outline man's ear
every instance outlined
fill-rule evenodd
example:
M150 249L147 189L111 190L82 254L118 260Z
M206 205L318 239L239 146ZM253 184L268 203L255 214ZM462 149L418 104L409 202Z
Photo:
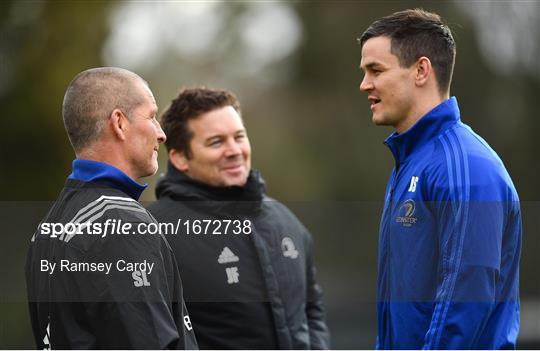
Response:
M169 150L169 159L175 168L185 173L189 170L189 166L187 156L186 158L185 152L174 149Z
M123 112L119 109L114 109L109 119L108 123L110 124L112 132L116 137L123 141L127 140L126 139L126 130L128 126L129 122L127 118Z
M415 65L416 65L415 80L415 84L418 86L424 86L428 81L429 77L433 74L433 70L431 62L430 62L429 58L423 56L418 59L418 60Z

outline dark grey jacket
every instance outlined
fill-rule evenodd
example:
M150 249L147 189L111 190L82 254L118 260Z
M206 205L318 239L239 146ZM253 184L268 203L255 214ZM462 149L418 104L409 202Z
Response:
M177 258L184 287L184 294L200 348L228 348L243 349L257 346L242 338L241 328L258 324L256 313L249 319L249 311L241 310L242 320L235 320L234 308L229 308L225 303L236 303L235 308L250 308L245 302L263 299L269 303L277 345L281 349L326 349L330 347L322 299L322 291L315 278L316 272L314 264L312 236L288 208L265 195L264 182L257 171L253 171L245 187L215 188L195 181L178 171L169 164L168 173L159 181L156 192L158 200L148 208L159 222L180 223L178 234L167 236ZM242 268L242 259L250 253L237 251L252 248L259 266L250 268L260 272L258 276L264 281L260 283L264 290L261 294L228 284L224 272L225 265L219 263L218 258L227 244L240 260L234 263ZM200 234L186 233L188 226L184 223L195 220L219 220L223 224L224 219L250 221L252 230L250 235L227 233L218 235L212 234L219 222L211 222L205 233L204 222ZM228 322L234 323L230 329L238 328L238 335L219 335L219 325ZM249 240L251 245L241 245L238 240ZM240 281L246 276L240 271Z

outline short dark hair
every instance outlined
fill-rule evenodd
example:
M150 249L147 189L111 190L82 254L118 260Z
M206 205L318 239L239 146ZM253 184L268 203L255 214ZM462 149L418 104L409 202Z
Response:
M62 110L64 125L71 143L76 153L78 153L99 139L104 125L114 109L121 109L129 119L134 109L144 102L144 97L136 88L135 83L138 79L147 85L145 81L135 73L124 69L113 67L101 67L89 69L79 73L69 84L64 97Z
M161 123L163 130L167 137L165 144L168 151L172 149L184 152L187 158L191 158L191 153L190 144L193 134L188 125L189 120L195 119L205 113L227 106L231 106L240 114L240 103L234 94L228 91L211 89L204 87L198 88L188 88L182 89L177 97L173 100L171 104L163 113L161 117Z
M450 28L444 23L439 15L420 9L410 9L397 12L376 21L364 32L359 40L361 47L368 40L374 37L385 36L391 38L391 51L398 59L401 67L409 67L417 61L422 56L429 58L432 63L440 94L443 95L449 91L452 78L456 52L456 46Z

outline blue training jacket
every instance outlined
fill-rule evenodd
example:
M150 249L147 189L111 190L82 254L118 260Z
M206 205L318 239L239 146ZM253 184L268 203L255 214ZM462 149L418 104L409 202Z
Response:
M423 117L407 131L401 134L393 133L385 142L395 157L395 166L386 189L385 204L380 226L377 299L378 303L378 349L501 349L515 348L519 327L519 266L522 230L519 199L512 181L501 160L486 142L461 121L456 98L452 97L439 105Z

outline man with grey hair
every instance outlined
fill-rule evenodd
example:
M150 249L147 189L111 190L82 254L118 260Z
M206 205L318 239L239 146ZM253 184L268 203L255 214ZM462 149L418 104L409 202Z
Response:
M177 348L193 349L197 348L193 329L183 300L181 283L174 256L164 235L150 235L150 227L158 223L137 201L146 185L137 184L136 179L155 174L158 168L157 157L159 145L167 139L156 119L157 106L147 83L136 74L120 68L106 67L86 70L78 74L68 86L63 102L63 117L66 130L76 155L72 172L58 198L32 237L27 259L26 273L30 315L37 348L67 349L79 348L140 349Z

